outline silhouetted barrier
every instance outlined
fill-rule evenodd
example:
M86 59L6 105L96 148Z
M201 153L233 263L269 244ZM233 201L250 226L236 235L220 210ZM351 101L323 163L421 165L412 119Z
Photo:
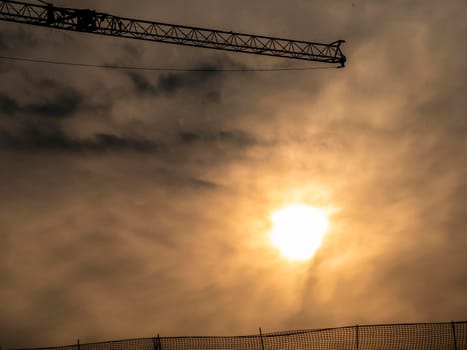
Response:
M419 349L428 350L467 350L467 321L460 322L398 324L370 325L359 325L335 328L287 331L244 336L233 336L159 337L134 339L82 344L78 342L73 345L43 348L39 349L62 350L329 350L415 350Z

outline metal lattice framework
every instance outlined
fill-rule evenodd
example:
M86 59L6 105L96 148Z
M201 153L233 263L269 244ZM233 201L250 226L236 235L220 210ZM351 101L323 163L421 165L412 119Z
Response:
M345 40L340 40L327 44L286 39L201 28L125 18L86 9L63 8L51 5L40 5L8 0L0 0L0 20L74 31L160 42L255 54L337 64L344 66L346 59L341 50L340 46Z
M56 347L40 348L42 350L467 350L467 321L461 322L427 323L370 325L360 325L336 328L287 331L244 336L216 337L159 337L121 340L85 344L78 342L72 345Z

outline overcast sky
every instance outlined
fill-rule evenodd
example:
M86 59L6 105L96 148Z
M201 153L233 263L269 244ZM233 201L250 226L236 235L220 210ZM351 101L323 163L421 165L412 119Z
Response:
M260 325L264 331L329 327L368 323L446 321L467 319L467 159L466 0L433 1L183 0L158 1L57 1L57 5L86 7L129 17L322 42L346 39L347 68L293 72L263 72L223 73L117 71L0 61L0 344L6 348L69 344L80 338L82 342L161 335L235 335L255 333ZM83 34L0 22L0 55L101 64L189 68L263 68L316 66L309 63ZM269 242L270 213L290 203L304 203L330 212L330 229L316 257L305 263L291 263L279 255Z

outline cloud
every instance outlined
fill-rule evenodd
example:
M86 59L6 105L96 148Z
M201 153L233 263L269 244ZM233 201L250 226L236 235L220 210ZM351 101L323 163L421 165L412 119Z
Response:
M324 41L348 39L343 48L350 61L345 69L255 73L189 72L129 72L20 64L3 64L0 105L0 168L0 297L4 301L0 315L0 342L6 347L35 346L73 343L78 336L83 342L160 335L249 334L261 325L264 331L328 327L361 323L440 321L465 318L465 245L467 178L465 123L465 64L461 34L465 26L465 1L408 3L359 1L355 6L337 2L270 1L267 7L256 1L233 5L218 1L192 2L173 0L169 5L134 1L130 8L136 17L156 12L162 20L173 18L193 24ZM305 66L305 63L183 47L27 28L40 40L43 57L83 62L117 62L122 65L224 68L240 63L250 67ZM270 212L296 201L329 209L331 229L314 259L304 264L293 264L281 258L268 242ZM38 57L37 47L28 48L28 38L21 40L11 31L0 31L13 56ZM129 12L128 2L107 2L102 10ZM90 0L83 7L101 6Z
M232 144L237 147L242 147L254 145L259 142L250 134L246 132L238 130L222 130L209 132L201 130L197 132L193 131L183 131L179 133L181 143L185 144L190 145L198 143L210 144L217 143L228 143Z
M3 34L0 33L0 50L5 50L6 46L6 43L5 45Z
M20 114L29 117L34 117L55 118L60 119L69 117L84 107L83 97L78 91L73 88L60 85L55 82L47 80L39 82L37 87L55 95L41 98L38 102L29 103L22 105L15 99L5 94L0 94L0 113L7 117L11 117Z
M47 100L32 104L26 106L22 108L22 113L28 113L44 117L61 118L65 118L71 115L79 109L82 99L80 95L76 93L73 89L62 90L53 100Z
M156 95L163 94L171 97L181 90L186 90L199 92L199 89L203 89L210 84L219 80L223 76L222 72L213 71L209 71L211 69L219 69L219 67L208 65L202 65L194 68L195 69L205 69L208 71L174 73L166 73L160 74L157 80L157 83L153 84L143 75L135 72L129 73L131 79L137 92L141 94L149 94Z
M147 80L143 75L136 73L133 72L128 74L131 79L137 92L141 94L156 94L158 90L155 85L154 85Z
M25 47L34 48L38 46L40 42L40 39L37 34L33 31L28 30L22 27L17 27L5 25L5 29L0 36L0 50L4 50L8 52L17 49L21 47Z
M108 107L97 105L93 105L86 101L86 97L74 88L64 85L56 80L42 79L34 83L36 89L46 96L39 98L39 101L21 104L15 99L6 94L0 94L0 115L9 121L10 128L0 132L0 144L3 148L25 152L45 151L60 152L119 152L123 151L144 152L155 151L158 147L155 142L144 138L138 138L116 135L111 133L97 132L85 137L74 136L66 132L64 126L61 121L75 117L82 118L84 113L92 115Z
M0 95L0 108L1 114L6 115L12 115L17 112L20 108L15 100L8 96L4 94Z
M123 151L144 152L155 151L158 147L156 143L152 141L119 136L108 134L95 134L92 138L82 139L75 139L68 136L61 130L57 127L51 126L47 127L35 126L27 126L18 134L0 133L1 138L0 145L9 149L21 151L38 151L71 152L119 152Z
M210 61L197 64L192 67L193 71L177 72L164 73L158 74L156 82L152 82L147 78L148 74L133 72L127 73L131 80L137 93L144 95L146 94L153 95L173 96L180 92L187 92L202 95L207 99L207 102L219 102L219 91L222 87L221 83L226 77L225 73L220 70L227 68L233 68L242 69L246 66L224 56L219 56Z
M217 80L223 75L222 72L214 71L209 70L219 69L219 65L205 64L201 64L195 68L207 71L191 72L162 74L158 80L158 87L160 91L169 95L172 95L181 89L188 89L193 90L213 83L213 81Z

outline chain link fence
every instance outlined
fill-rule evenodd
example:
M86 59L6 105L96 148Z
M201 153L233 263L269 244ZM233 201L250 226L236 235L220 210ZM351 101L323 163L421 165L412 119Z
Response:
M467 350L467 321L460 322L396 324L370 325L358 325L346 327L321 329L299 330L268 333L260 333L256 335L242 336L234 336L158 337L122 340L94 343L80 344L79 340L74 345L42 348L35 348L35 350L173 350L419 350Z

